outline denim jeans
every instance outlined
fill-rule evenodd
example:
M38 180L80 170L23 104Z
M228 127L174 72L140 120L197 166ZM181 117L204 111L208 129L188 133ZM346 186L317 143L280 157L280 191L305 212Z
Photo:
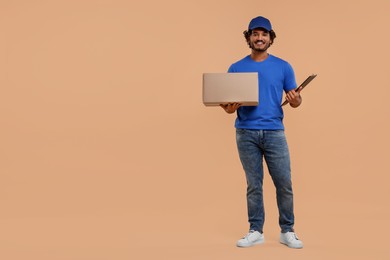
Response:
M264 158L276 189L276 195L279 214L279 224L282 232L286 232L293 231L294 222L293 203L293 195L291 178L290 159L289 151L285 135L283 130L258 130L236 129L236 138L239 155L246 175L247 185L247 198L248 218L250 225L250 230L255 230L263 233L263 228L265 217L263 199L263 158Z

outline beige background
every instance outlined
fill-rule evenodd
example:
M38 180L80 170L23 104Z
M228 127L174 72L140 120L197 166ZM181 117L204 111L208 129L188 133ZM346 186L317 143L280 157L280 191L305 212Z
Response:
M295 0L254 1L208 0L186 1L65 0L50 1L0 0L0 259L51 259L303 259L389 259L389 154L389 46L390 2L386 0ZM226 114L219 108L205 108L201 102L201 76L203 72L225 72L230 64L249 53L242 34L250 19L262 14L272 20L277 37L270 51L293 65L298 83L312 73L319 75L303 93L304 102L299 109L285 108L285 124L291 152L295 193L296 229L305 246L304 250L291 250L278 243L279 231L274 189L269 176L265 176L266 241L264 245L247 249L236 248L235 243L247 230L244 174L237 155L233 123L235 116Z

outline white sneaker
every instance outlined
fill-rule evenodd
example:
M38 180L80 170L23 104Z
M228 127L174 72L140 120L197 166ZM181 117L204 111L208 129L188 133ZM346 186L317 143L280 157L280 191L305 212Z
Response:
M300 241L294 232L287 232L285 233L281 233L280 236L280 243L284 244L291 248L295 248L298 249L303 248L303 244L302 241Z
M264 235L258 231L250 230L248 234L244 235L246 236L239 240L236 242L237 247L249 247L258 244L262 244L264 241Z

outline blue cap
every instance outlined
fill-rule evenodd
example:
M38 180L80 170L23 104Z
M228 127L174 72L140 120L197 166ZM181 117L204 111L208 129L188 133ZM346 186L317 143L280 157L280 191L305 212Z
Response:
M270 21L268 19L261 16L259 16L257 17L252 19L249 24L248 29L248 30L252 30L258 28L263 28L267 30L267 31L271 31L272 29L272 27Z

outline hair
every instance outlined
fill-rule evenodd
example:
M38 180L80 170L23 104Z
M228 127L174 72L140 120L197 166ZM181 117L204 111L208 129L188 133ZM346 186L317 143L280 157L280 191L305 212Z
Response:
M251 30L245 30L243 33L247 43L249 47L251 47L249 41L251 35L253 31ZM276 39L276 35L274 31L272 30L269 31L271 41L270 45L272 45L274 42L275 37Z

